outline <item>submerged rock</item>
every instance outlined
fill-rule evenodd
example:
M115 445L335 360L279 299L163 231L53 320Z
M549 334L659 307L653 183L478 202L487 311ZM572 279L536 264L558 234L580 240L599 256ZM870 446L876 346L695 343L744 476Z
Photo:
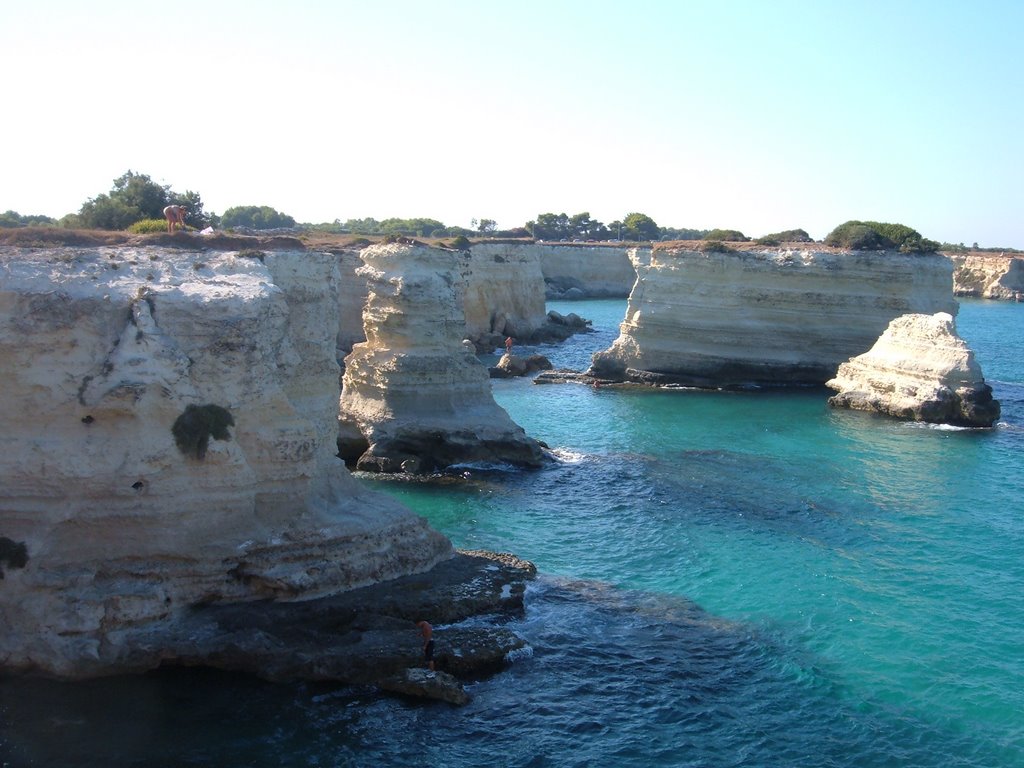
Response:
M542 446L523 431L494 400L487 369L463 343L462 292L465 286L469 259L466 253L416 245L391 244L370 247L361 252L365 266L359 270L371 287L364 315L367 342L356 345L346 359L341 409L342 419L356 425L369 446L356 463L361 471L427 473L462 463L504 463L522 467L539 467L547 460Z
M458 705L464 705L470 701L470 697L460 682L453 676L444 672L434 672L418 668L408 668L397 674L379 681L378 687L384 690L420 698L426 698L444 701Z
M973 427L989 427L999 419L1000 403L993 399L991 387L985 383L981 369L972 352L957 333L953 317L945 312L932 315L908 314L894 319L870 351L840 365L836 377L826 383L839 393L828 400L831 406L877 412L908 420Z

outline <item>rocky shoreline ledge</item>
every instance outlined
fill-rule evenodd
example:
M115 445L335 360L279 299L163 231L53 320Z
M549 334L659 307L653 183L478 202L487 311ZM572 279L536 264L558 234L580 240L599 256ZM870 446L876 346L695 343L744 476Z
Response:
M454 556L424 573L410 575L318 599L289 602L269 600L194 606L170 621L137 630L119 664L120 672L142 672L161 667L203 667L246 673L272 682L324 681L355 685L372 685L384 691L464 705L470 699L462 684L502 669L509 653L525 646L524 639L500 625L504 618L522 613L526 583L536 576L536 566L515 556L483 551L457 551ZM425 619L434 625L436 673L430 676L424 664L419 630L414 622ZM471 627L459 624L473 618Z

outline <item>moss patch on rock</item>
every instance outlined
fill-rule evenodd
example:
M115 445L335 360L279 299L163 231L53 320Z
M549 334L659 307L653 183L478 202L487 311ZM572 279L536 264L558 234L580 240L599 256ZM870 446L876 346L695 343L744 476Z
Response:
M183 413L176 420L171 430L177 446L183 454L200 460L204 459L211 438L218 440L231 440L228 428L235 425L232 415L227 409L212 403L200 406L188 405Z
M9 538L5 537L0 537L0 565L6 564L10 568L23 568L27 565L28 559L28 555L26 545L22 542L16 542ZM0 579L4 579L4 572L2 567L0 567Z

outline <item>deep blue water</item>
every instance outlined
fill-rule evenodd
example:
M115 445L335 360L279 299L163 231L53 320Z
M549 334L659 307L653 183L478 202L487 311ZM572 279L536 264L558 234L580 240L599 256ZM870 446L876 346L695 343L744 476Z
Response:
M994 430L955 430L924 427L826 407L827 391L723 393L691 391L649 392L495 380L495 398L526 431L553 447L563 461L540 472L470 471L458 486L365 479L369 485L400 497L460 546L512 551L537 563L542 575L529 591L526 615L510 623L531 646L500 675L472 686L473 702L465 708L415 703L346 688L272 685L216 673L190 671L78 684L0 683L0 753L9 765L590 766L1024 766L1024 304L963 301L958 323L1003 407L1002 421ZM560 366L585 369L592 351L610 346L625 307L624 300L551 305L592 319L598 332L539 349Z

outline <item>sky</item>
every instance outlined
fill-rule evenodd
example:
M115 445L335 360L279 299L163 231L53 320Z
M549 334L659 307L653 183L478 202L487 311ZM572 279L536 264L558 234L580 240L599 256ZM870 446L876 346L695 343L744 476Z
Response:
M801 227L818 240L847 219L899 222L941 242L1024 248L1024 51L1024 0L707 0L429 0L213 0L149 3L96 0L1 0L0 53L5 105L1 118L0 210L60 217L105 192L128 169L180 191L198 191L208 212L244 205L269 205L301 222L319 223L352 218L430 217L458 227L487 217L503 228L519 226L543 212L587 213L606 223L640 211L665 227L738 229L751 237Z

